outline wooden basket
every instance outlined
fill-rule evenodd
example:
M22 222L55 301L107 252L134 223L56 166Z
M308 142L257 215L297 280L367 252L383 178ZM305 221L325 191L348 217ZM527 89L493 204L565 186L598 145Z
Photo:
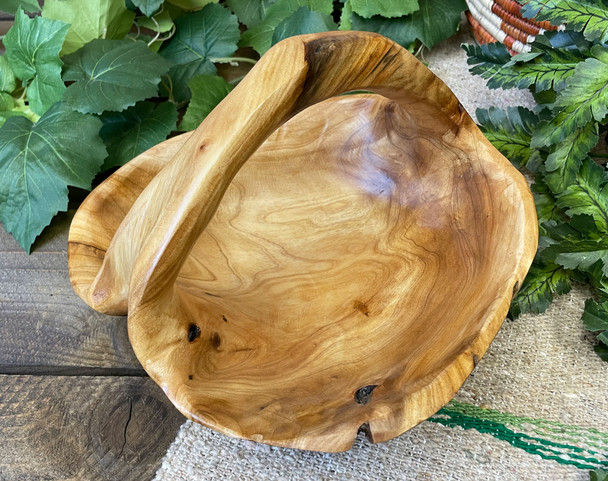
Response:
M522 7L516 0L466 0L469 9L466 13L468 20L472 27L475 38L481 44L497 42L503 43L509 50L512 55L529 52L531 48L530 44L535 40L535 36L543 33L548 30L564 29L564 25L557 27L546 21L537 22L531 19L524 18L521 14Z
M224 433L276 445L324 451L348 450L362 426L375 442L387 440L418 424L448 402L476 365L497 332L536 252L538 231L534 202L525 179L486 139L446 85L405 49L378 34L359 32L334 32L289 38L275 45L194 132L165 141L125 165L94 190L75 215L69 235L69 271L74 290L93 308L112 314L128 314L129 339L142 366L187 417ZM372 90L380 94L338 96L346 91Z

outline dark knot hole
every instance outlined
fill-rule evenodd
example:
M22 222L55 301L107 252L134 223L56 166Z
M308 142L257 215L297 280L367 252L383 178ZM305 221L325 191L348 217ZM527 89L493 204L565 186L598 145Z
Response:
M200 338L201 331L200 327L195 324L190 324L188 328L188 341L190 342L194 342L199 336Z
M354 398L355 402L359 404L368 404L371 399L373 391L377 388L377 385L368 385L363 387L362 387L356 391Z

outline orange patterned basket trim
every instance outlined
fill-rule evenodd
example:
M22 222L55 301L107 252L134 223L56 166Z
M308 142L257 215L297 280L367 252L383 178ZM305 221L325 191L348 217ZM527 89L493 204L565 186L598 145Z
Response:
M494 43L499 42L488 31L484 29L481 25L469 11L467 11L466 16L472 28L472 30L475 40L480 44ZM511 55L515 55L518 53L510 49L507 49Z
M491 0L465 0L468 6L472 15L484 29L498 41L505 44L510 49L518 53L529 52L532 48L527 44L534 40L534 36L531 36L521 31L517 31L516 27L510 28L508 32L503 28L504 24L504 20L487 9L484 3Z
M518 29L530 35L535 36L544 33L545 30L537 25L508 12L501 7L497 2L492 5L492 12L501 18L505 24Z

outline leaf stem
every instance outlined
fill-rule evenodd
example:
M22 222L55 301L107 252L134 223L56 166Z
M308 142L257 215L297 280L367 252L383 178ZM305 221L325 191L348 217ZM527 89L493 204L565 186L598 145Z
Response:
M227 63L236 65L240 62L255 64L257 63L257 60L245 57L220 57L218 58L210 58L210 60L214 63Z
M246 75L243 75L239 77L233 79L228 82L229 83L232 85L236 85L241 81L242 81L245 76Z
M147 46L149 47L154 43L156 42L160 35L160 27L156 19L155 19L154 16L150 17L156 27L156 34L154 38L148 42Z

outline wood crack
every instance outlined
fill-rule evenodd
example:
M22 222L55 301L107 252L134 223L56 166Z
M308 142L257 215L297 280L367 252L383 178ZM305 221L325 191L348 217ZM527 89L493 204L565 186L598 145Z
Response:
M129 411L128 418L125 424L123 435L123 444L119 453L117 457L120 458L122 455L127 442L127 433L128 427L132 417L133 405L133 403L132 398L129 398Z

